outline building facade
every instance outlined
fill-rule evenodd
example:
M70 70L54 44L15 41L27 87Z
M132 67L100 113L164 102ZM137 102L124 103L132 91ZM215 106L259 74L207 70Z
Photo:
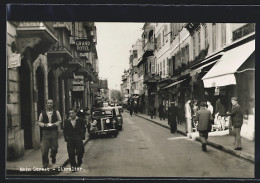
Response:
M39 148L41 140L41 130L37 123L39 115L46 107L46 100L50 98L54 100L54 109L59 110L63 121L66 117L66 113L70 107L74 107L78 105L85 108L93 103L93 92L95 88L91 86L90 82L94 83L98 83L97 56L97 52L95 48L96 42L96 36L94 23L82 22L7 22L7 60L8 64L7 73L7 159L10 160L23 156L26 150L31 149ZM82 51L77 48L76 41L80 38L87 39L89 50ZM63 126L62 122L58 130L62 130Z
M244 123L241 131L241 135L249 139L254 139L255 81L255 24L251 23L145 23L143 27L142 43L142 49L143 53L138 62L139 73L143 73L143 91L145 91L145 111L147 114L150 107L158 107L159 104L164 103L166 110L171 101L177 101L182 110L186 100L210 101L215 108L216 101L220 98L225 107L226 112L231 109L230 98L234 96L238 97L238 101L242 108L244 116Z

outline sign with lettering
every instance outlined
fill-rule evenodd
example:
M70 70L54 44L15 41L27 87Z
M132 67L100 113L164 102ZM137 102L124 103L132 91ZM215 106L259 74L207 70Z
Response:
M16 54L14 53L9 56L8 57L8 68L12 68L21 66L21 54Z
M91 51L90 41L89 41L86 39L77 39L75 40L76 50L77 52L81 52L82 53Z
M84 91L84 86L79 86L73 85L73 91Z

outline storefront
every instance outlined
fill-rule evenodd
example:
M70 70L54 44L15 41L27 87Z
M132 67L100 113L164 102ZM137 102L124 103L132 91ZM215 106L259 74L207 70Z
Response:
M202 79L204 83L204 87L209 89L213 91L215 95L223 96L224 100L223 103L227 103L225 104L228 105L227 110L230 110L230 98L234 96L238 97L238 101L242 109L244 116L244 122L241 131L241 135L251 140L255 139L254 138L254 120L255 82L255 40L251 40L247 42L236 46L226 51L222 57L218 61Z

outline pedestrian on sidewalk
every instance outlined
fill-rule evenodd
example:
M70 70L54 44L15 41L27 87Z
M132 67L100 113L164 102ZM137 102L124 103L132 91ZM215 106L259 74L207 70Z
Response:
M221 123L221 126L222 130L225 130L225 115L226 117L225 111L225 107L222 103L219 97L216 102L215 111L215 115L216 117L214 118L220 119Z
M163 103L161 103L158 108L159 116L160 120L163 120L161 119L165 120L165 118L164 114L165 116L164 111L164 107Z
M133 113L134 107L133 102L131 100L130 107L130 112L131 118Z
M233 133L234 131L235 139L235 146L234 150L242 150L241 139L240 133L243 122L243 116L240 105L238 103L238 99L236 97L232 97L231 99L232 107L231 112L227 112L227 115L231 116L232 128Z
M53 109L53 100L51 99L47 99L46 104L47 102L47 109L41 112L38 123L39 125L42 129L42 146L41 144L42 158L43 168L45 168L49 167L49 160L48 156L49 152L49 149L51 149L51 153L50 156L52 159L52 164L56 164L56 157L58 150L58 127L62 121L61 118L59 111Z
M70 164L72 169L72 171L74 171L79 167L81 166L82 162L83 155L84 153L84 149L83 140L85 140L85 134L86 132L85 123L83 119L76 116L76 110L72 108L70 109L69 110L69 119L65 120L64 127L64 131L63 129L64 134L65 142L67 142L67 148L69 159ZM77 164L75 159L75 157L76 155L77 157Z
M170 106L168 110L169 111L168 114L168 124L170 125L171 129L171 133L175 133L177 129L177 122L176 118L177 120L178 111L177 106L175 102L171 102Z
M191 100L187 100L187 101L184 107L185 114L186 124L186 133L191 133L192 129L192 117L191 108L190 104Z
M206 146L207 145L208 133L211 129L211 122L210 122L213 118L210 111L206 108L206 104L205 102L201 102L200 106L200 110L197 111L195 116L194 120L198 122L197 130L199 131L199 135L202 143L202 149L203 151L207 151Z

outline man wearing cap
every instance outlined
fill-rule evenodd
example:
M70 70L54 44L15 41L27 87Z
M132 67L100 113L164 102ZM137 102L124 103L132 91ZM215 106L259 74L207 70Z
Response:
M195 122L198 122L197 130L199 131L199 135L202 143L202 149L203 151L207 151L206 146L207 145L208 133L211 129L211 122L210 122L213 118L210 111L206 107L206 102L201 102L200 105L200 110L197 111L195 116L194 119Z
M232 109L231 112L227 112L227 115L231 116L232 126L233 131L235 136L235 149L233 150L242 150L241 139L240 133L243 122L243 114L242 114L240 105L238 103L238 99L236 97L232 97L231 100L232 105Z

